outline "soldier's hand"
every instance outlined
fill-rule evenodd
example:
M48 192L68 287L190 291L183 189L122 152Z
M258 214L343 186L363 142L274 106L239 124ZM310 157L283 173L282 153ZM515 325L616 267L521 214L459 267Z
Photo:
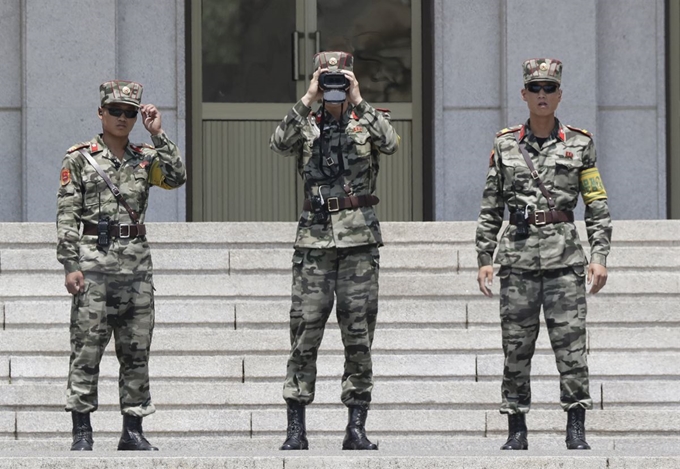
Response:
M484 295L488 297L492 297L493 295L490 289L493 283L493 277L494 271L492 265L479 267L478 276L479 289Z
M304 104L309 107L315 102L323 98L323 92L320 90L318 82L319 75L324 72L329 70L326 68L320 69L315 71L311 78L309 87L305 95L300 99Z
M143 120L143 124L147 131L152 135L157 135L162 132L161 119L161 115L157 108L152 104L143 104L140 106L140 110Z
M346 70L341 70L347 77L350 83L348 98L350 103L355 106L361 103L363 99L360 93L359 84L357 79L353 72Z
M608 275L606 267L602 265L594 263L591 263L588 269L587 282L591 287L590 293L595 294L601 290L606 284Z
M76 271L65 275L65 285L67 290L70 294L75 295L83 291L84 291L84 285L85 285L83 273L80 271Z

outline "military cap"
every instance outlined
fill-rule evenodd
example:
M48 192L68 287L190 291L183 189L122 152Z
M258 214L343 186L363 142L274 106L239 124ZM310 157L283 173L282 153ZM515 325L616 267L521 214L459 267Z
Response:
M524 84L537 81L546 81L561 84L562 64L560 60L545 58L537 58L526 60L523 64L523 68Z
M112 80L101 84L100 88L101 106L103 107L108 104L115 103L128 104L139 108L141 105L141 101L143 89L142 85L136 82L120 80Z
M337 71L342 69L352 71L354 59L351 53L337 51L318 52L313 58L314 71L320 68L327 68L331 71Z

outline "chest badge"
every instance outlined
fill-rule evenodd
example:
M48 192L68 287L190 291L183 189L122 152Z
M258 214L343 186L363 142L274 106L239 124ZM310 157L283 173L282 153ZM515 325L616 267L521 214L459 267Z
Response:
M567 151L565 155L566 158L572 159L574 155L573 154L571 151Z
M359 133L363 131L364 130L362 126L355 126L352 131L354 133Z

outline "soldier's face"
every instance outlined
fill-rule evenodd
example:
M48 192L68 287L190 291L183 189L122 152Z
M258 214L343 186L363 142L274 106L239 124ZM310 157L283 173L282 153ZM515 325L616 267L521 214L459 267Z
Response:
M111 104L99 109L99 117L102 122L102 127L104 132L116 137L127 137L132 130L136 122L138 109L133 106L128 104L119 104Z
M539 116L549 116L554 114L561 100L562 91L559 87L555 88L555 83L549 82L533 82L527 87L521 90L522 98L527 103L530 113Z

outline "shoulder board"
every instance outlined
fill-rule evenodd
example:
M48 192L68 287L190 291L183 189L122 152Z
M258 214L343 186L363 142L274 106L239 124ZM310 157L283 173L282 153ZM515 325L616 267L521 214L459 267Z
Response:
M592 134L586 130L585 129L581 129L570 125L566 125L566 127L573 131L578 132L590 138L593 138Z
M71 153L83 148L88 147L90 146L90 142L83 142L76 144L71 147L67 150L67 153Z
M496 134L496 138L509 133L513 133L518 131L522 129L522 125L518 125L516 126L515 126L503 129Z
M386 113L392 112L388 109L384 108L374 108L378 111Z

